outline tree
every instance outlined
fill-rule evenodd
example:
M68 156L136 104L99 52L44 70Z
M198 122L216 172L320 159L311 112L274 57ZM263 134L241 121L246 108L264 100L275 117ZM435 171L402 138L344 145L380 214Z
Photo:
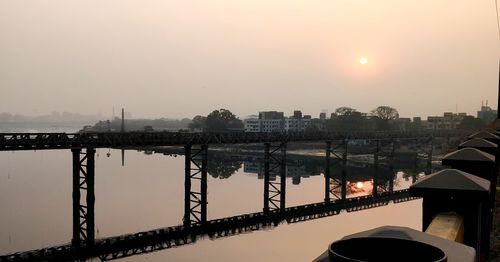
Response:
M399 114L397 110L396 109L389 106L379 106L370 112L371 116L372 116L375 123L376 130L382 131L391 129L390 121L395 120L399 118Z
M208 131L215 132L222 132L227 131L231 129L243 128L243 124L241 120L236 117L233 113L228 110L224 109L215 110L209 114L206 118L206 126Z
M333 131L338 131L342 132L349 131L358 131L364 129L365 127L364 123L365 119L363 115L355 109L348 107L341 107L336 109L331 119L327 120L327 129Z
M198 115L193 118L191 124L190 122L189 127L191 130L198 129L205 129L206 127L206 119L208 118L200 115Z
M222 153L223 154L216 153L214 154L210 154L208 159L208 163L207 170L210 175L215 178L225 179L230 177L230 176L238 171L241 167L243 163L242 161L234 160L230 157L233 155Z
M334 114L336 115L334 116L351 116L351 115L359 113L357 110L349 107L340 107L336 109Z
M375 109L371 111L371 115L376 117L382 120L394 120L399 118L399 114L397 110L396 109L389 106L380 106Z

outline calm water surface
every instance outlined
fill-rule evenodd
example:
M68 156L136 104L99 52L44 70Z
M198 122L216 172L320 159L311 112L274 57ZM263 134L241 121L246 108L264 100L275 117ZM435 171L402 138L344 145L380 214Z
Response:
M52 151L0 152L0 255L62 244L70 242L72 229L72 156L70 150ZM184 156L175 157L159 154L148 155L135 151L126 151L126 165L121 167L121 155L119 150L98 149L96 157L95 197L96 237L100 238L137 232L182 224L184 200ZM293 224L282 224L275 228L216 240L203 239L194 244L123 259L130 261L310 261L322 253L329 243L349 234L384 225L398 225L421 229L421 200L416 200L357 212L342 212L338 215L311 221ZM208 219L212 219L263 211L263 180L254 172L255 164L247 162L228 178L208 177ZM287 207L324 201L324 177L318 173L300 178L300 185L297 178L287 177ZM364 188L356 188L356 180L364 179L362 174L352 179L353 185L348 197L371 194L367 179ZM395 189L408 187L412 178L403 178L405 174L396 170ZM297 167L298 171L289 170L290 174L301 174L301 168Z

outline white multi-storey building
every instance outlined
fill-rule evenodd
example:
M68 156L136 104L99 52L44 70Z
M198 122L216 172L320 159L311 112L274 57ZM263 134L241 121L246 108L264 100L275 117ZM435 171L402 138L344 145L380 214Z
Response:
M286 118L284 128L286 132L302 132L306 130L309 126L311 126L312 119L308 118L296 119L298 118Z
M313 125L319 129L324 131L326 124L325 119L311 119L311 115L306 115L302 116L302 114L299 110L295 110L293 116L286 118L284 117L282 112L271 111L263 112L259 112L259 118L250 118L244 120L244 124L245 132L302 132L306 131L309 127ZM323 114L323 118L325 118L326 114Z
M242 122L244 122L244 126L245 132L282 132L283 130L283 120L281 119L246 119Z
M283 129L283 119L260 119L261 123L261 132L281 132Z
M311 126L312 120L311 118L304 118L302 119L301 120L301 130L299 131L304 131L309 127Z
M293 118L286 118L285 121L285 131L287 132L291 132L300 131L301 129L302 124L301 123L301 119Z
M457 114L449 112L445 112L442 116L429 116L426 121L422 121L422 125L425 129L432 130L445 130L456 129L460 123L467 114L465 113L459 113Z
M245 132L261 132L261 119L251 118L250 119L246 119L243 121L244 125L244 128Z

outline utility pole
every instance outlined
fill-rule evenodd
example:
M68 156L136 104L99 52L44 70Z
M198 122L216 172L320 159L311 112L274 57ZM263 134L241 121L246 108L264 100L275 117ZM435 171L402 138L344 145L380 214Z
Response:
M122 108L122 112L121 125L121 132L125 132L125 128L124 115L124 108Z
M125 132L125 128L124 113L124 108L122 108L122 112L121 127L121 131L122 133ZM123 148L121 150L121 154L122 166L124 166L125 158L125 152Z
M499 91L498 96L497 113L497 119L500 119L500 59L499 62L499 78L498 87Z

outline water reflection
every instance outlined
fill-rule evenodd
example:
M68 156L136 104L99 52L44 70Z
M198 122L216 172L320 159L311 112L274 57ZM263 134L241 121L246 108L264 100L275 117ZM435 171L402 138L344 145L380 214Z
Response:
M364 163L347 162L345 166L337 162L333 162L331 168L331 179L337 182L330 185L336 198L332 197L331 202L313 202L313 204L293 206L281 211L273 211L264 215L260 212L209 220L205 223L187 226L179 226L147 231L137 234L129 235L98 241L97 245L102 244L103 249L117 248L123 245L133 245L134 249L155 250L194 242L200 237L207 236L214 238L226 236L273 227L283 221L290 223L309 220L337 214L342 210L352 211L364 209L386 204L390 201L401 201L408 198L403 194L389 196L391 192L407 188L416 177L423 175L421 167L410 166L405 167L400 163L396 166L380 165L376 166ZM223 153L214 153L210 152L208 162L208 175L219 180L238 180L242 178L233 175L243 171L246 175L262 184L264 177L261 157L249 155L234 155ZM296 186L304 184L306 180L324 180L325 162L323 157L289 156L286 163L286 177L290 178L291 184ZM117 258L122 256L106 250L105 255ZM151 151L147 151L147 157L152 157L160 155ZM209 189L214 193L220 191L210 184ZM172 224L181 224L182 215L177 215L177 223ZM270 174L270 179L276 180L279 174ZM134 157L129 161L128 165L134 165ZM216 204L213 200L209 206L209 210ZM177 172L182 174L182 168L177 167ZM124 254L130 254L128 249L123 249ZM102 200L102 195L96 199L97 203ZM152 167L141 162L142 170L145 166ZM323 192L310 192L320 196ZM262 185L258 191L262 192ZM182 207L182 202L177 204Z
M399 178L407 181L413 178L423 175L424 171L428 173L432 171L426 166L420 166L411 159L399 159L391 163L384 162L376 166L372 163L352 161L347 161L345 168L340 161L334 161L331 165L332 173L338 177L344 167L349 177L358 178L361 182L363 178L373 178L376 172L378 177L388 177L398 174ZM264 157L260 154L239 154L217 151L210 151L208 158L208 172L212 177L217 178L225 179L236 173L242 166L245 173L252 174L256 174L259 179L264 179ZM286 161L286 176L292 179L294 185L299 185L302 178L306 178L314 176L323 176L325 171L325 160L324 156L299 155L292 155L288 154ZM164 149L146 150L140 151L146 154L162 154L177 157L183 156L184 152L179 148L162 148ZM280 175L279 170L270 170L271 179L274 179Z

